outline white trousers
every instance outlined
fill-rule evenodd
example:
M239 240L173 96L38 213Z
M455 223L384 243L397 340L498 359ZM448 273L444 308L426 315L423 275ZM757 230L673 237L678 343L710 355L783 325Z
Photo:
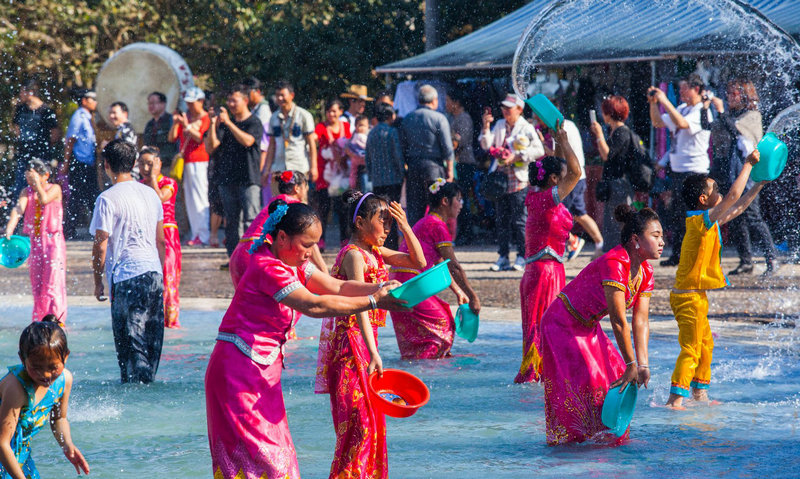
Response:
M199 238L202 243L208 244L210 239L209 218L210 213L208 195L208 162L187 162L184 167L183 180L184 195L187 214L191 229L191 239Z

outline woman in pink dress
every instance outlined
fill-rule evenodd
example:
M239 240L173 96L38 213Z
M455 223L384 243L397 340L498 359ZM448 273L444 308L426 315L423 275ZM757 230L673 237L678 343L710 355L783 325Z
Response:
M609 442L609 436L601 420L602 405L609 388L647 386L650 376L648 364L649 304L654 285L652 266L647 262L661 257L664 244L662 227L656 213L647 207L638 213L627 205L619 205L614 213L617 220L623 223L621 235L623 243L589 264L562 291L546 311L541 321L542 380L544 387L547 444L552 445L587 441ZM607 315L610 319L619 352L600 327L600 320ZM626 319L626 310L632 308L632 329ZM627 431L621 440L628 437Z
M382 363L377 346L378 328L385 326L386 312L381 309L370 312L325 319L321 330L315 393L330 394L333 423L337 439L329 478L342 478L385 479L388 475L387 451L384 416L371 408L367 388L367 378L374 370L382 375ZM402 207L397 203L371 193L364 194L351 190L345 193L352 232L351 240L338 254L332 273L336 278L382 284L388 280L386 264L403 267L420 268L426 266L423 252L408 223ZM382 246L390 232L392 217L411 245L410 252L398 252Z
M66 320L67 305L66 290L66 246L63 231L63 218L62 191L59 185L49 183L50 168L40 160L33 160L24 175L29 186L22 190L16 206L11 212L10 218L6 226L6 238L11 237L22 215L23 217L23 233L29 236L31 241L31 251L28 259L30 280L32 288L33 304L32 320L38 321L48 314L54 314L60 324L64 324Z
M311 208L301 202L289 205L273 203L274 211L264 223L262 234L251 246L252 257L219 328L219 334L206 371L205 384L208 430L214 478L223 479L300 478L295 451L289 430L280 381L284 358L283 349L287 334L302 314L312 317L342 316L379 309L397 309L401 304L387 292L398 283L379 285L334 279L309 262L312 248L319 240L321 233L320 219Z
M481 309L479 298L467 279L464 271L454 253L453 241L448 224L448 220L457 218L462 206L462 194L456 183L447 183L441 177L429 186L429 213L414 225L413 230L419 239L425 256L427 267L423 269L403 268L392 268L390 278L405 282L440 262L449 259L448 268L454 281L450 285L460 304L469 303L471 310L478 315ZM396 312L392 314L392 321L402 359L434 359L449 356L454 339L455 323L449 303L437 296L433 296L413 307L413 312ZM407 251L407 246L404 240L399 247L400 251Z
M298 203L308 203L308 196L309 186L306 176L298 171L288 170L275 174L272 181L277 184L279 194L271 198L270 203L260 211L246 231L230 258L229 269L234 288L236 287L245 271L250 257L248 251L255 240L261 235L263 226L270 213L270 205L279 200L287 204ZM318 268L327 272L327 267L317 245L314 245L311 261Z
M164 290L164 298L165 310L164 314L165 328L180 328L179 317L180 308L179 295L179 288L181 273L181 247L179 233L175 215L175 203L177 191L177 183L174 179L161 175L161 161L158 148L146 145L139 153L139 169L142 177L140 181L154 189L162 203L164 218L163 222L165 242L165 262L163 266Z
M573 224L572 216L561 202L573 189L581 177L581 165L569 144L565 130L561 128L556 133L557 144L555 154L560 157L548 156L529 164L529 186L526 198L528 213L526 228L526 267L520 285L523 344L523 357L519 371L514 380L515 384L538 381L541 373L541 357L539 353L540 321L543 313L565 285L565 271L563 266L567 239Z

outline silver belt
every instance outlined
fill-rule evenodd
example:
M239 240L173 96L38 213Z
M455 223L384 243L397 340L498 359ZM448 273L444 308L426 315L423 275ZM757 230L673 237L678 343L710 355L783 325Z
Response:
M268 366L272 365L277 359L282 350L282 346L276 346L270 354L266 358L258 353L238 335L231 333L219 332L216 340L229 342L234 344L244 355L248 357L254 362L261 365Z

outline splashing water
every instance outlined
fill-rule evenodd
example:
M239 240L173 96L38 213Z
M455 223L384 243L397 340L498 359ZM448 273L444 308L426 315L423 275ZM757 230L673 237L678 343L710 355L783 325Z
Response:
M791 106L783 110L777 114L768 127L768 131L774 133L779 136L785 136L796 130L800 127L800 103Z
M793 38L749 5L737 0L653 0L649 2L637 2L626 0L563 0L555 2L530 22L519 41L512 66L512 78L515 91L524 98L528 96L531 79L541 66L558 62L584 63L588 53L599 51L607 52L607 58L640 57L671 59L698 51L707 52L711 57L720 52L726 56L715 57L724 77L746 76L756 83L764 113L775 112L795 103L797 94L793 77L800 62L800 47ZM698 31L707 31L709 22L713 22L713 34L697 38L681 38L680 35L692 35L692 27L696 26ZM666 48L653 50L652 44L662 39ZM737 53L747 55L730 58Z

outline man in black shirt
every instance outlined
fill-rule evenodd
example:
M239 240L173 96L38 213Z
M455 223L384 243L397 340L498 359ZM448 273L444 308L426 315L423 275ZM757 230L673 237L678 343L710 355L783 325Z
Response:
M28 168L28 164L32 159L37 158L49 163L52 158L50 148L57 140L60 134L55 114L39 97L40 86L36 80L29 80L23 86L19 94L19 103L15 110L12 122L16 137L15 152L16 165L13 198L17 198L20 192L27 184L25 178L25 172Z
M166 112L167 98L162 92L152 92L148 97L147 101L148 111L152 117L146 124L142 138L144 146L156 146L160 152L162 164L162 171L168 171L174 157L178 151L178 146L177 142L169 142L168 139L169 132L172 126L172 116Z
M240 216L245 230L259 212L261 205L261 195L260 180L262 168L259 141L263 133L263 126L257 117L251 114L248 105L248 88L243 85L237 85L228 93L226 102L227 108L220 107L218 112L212 111L211 126L205 139L207 153L215 155L218 188L222 198L225 220L225 246L229 257L240 240L239 232Z

